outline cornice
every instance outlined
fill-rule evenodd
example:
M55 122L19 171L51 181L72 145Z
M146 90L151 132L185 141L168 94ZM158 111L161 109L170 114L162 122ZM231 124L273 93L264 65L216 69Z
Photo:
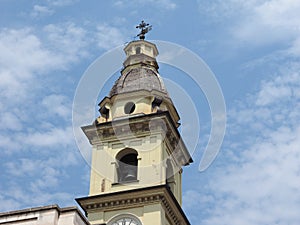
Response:
M171 117L168 111L164 111L159 113L135 115L131 117L121 118L120 119L104 123L91 125L82 127L82 129L92 145L96 145L105 142L109 141L122 140L128 140L128 138L137 138L148 136L157 132L161 133L165 133L165 139L170 147L171 152L179 165L187 165L193 161L175 125L172 121Z
M88 216L89 213L115 210L132 208L141 207L146 205L157 204L161 204L166 212L167 217L173 224L178 225L190 225L188 220L181 208L176 199L173 195L171 191L169 191L168 186L163 185L151 187L138 189L113 193L87 197L76 199L78 203Z

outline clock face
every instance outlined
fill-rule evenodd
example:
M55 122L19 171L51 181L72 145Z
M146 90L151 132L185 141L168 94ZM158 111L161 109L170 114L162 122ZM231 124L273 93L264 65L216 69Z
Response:
M122 217L124 218L120 218L115 221L110 224L112 225L141 225L136 219L129 217Z

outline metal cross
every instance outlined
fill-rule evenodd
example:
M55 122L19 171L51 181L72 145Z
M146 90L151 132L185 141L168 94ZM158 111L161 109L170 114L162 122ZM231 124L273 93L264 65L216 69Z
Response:
M142 30L140 32L137 36L142 40L146 39L145 38L145 34L149 32L152 28L152 25L148 25L150 24L144 22L144 20L142 20L140 24L137 26L135 27Z

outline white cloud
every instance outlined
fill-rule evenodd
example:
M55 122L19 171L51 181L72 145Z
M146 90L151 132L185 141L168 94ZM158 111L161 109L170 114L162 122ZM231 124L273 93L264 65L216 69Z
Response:
M0 205L0 211L17 210L22 206L27 208L31 207L35 207L45 205L49 205L49 203L65 202L65 204L73 205L74 204L73 200L74 196L66 192L59 191L55 191L49 192L38 190L40 191L34 190L36 191L29 190L25 188L24 184L21 186L16 183L11 183L9 188L5 190L1 190L0 189L1 193L5 193L5 195L0 195L0 200L4 203ZM64 205L59 205L62 206Z
M72 23L65 23L61 24L50 24L44 27L44 31L45 31L47 35L47 39L49 42L48 48L52 50L56 54L52 58L56 64L56 65L60 67L67 68L71 63L78 62L78 60L88 56L88 53L86 49L87 45L91 43L91 39L87 35L86 31L83 28L79 27Z
M275 76L271 79L263 81L258 92L247 97L243 103L238 103L234 110L230 110L228 128L230 139L224 148L221 159L228 159L225 164L224 161L210 178L209 184L198 194L194 189L186 193L184 199L189 202L193 201L201 203L197 210L206 212L205 218L200 223L205 225L216 224L248 225L261 224L275 224L282 225L286 224L297 225L300 220L299 210L300 194L300 138L300 103L300 81L300 75L298 67L294 65L294 67L282 70L282 74ZM189 211L194 209L193 202L190 205ZM204 201L207 197L208 201Z
M200 201L201 203L202 204L211 204L213 200L213 197L209 195L204 195L194 190L188 190L184 192L183 195L184 208L186 209L190 209L197 208L199 204Z
M17 30L11 29L4 29L0 31L0 49L1 81L1 88L13 85L13 87L18 88L23 87L22 82L26 82L26 80L31 79L33 74L38 71L43 72L54 65L48 60L52 54L47 50L43 48L40 39L32 33L34 32L28 28L24 29ZM4 95L7 93L3 93Z
M294 56L300 56L300 36L298 37L292 41L292 43L288 49L286 51L289 55Z
M127 7L131 5L135 5L133 6L139 5L146 6L144 5L151 6L161 9L159 10L172 10L176 8L177 6L175 2L171 0L130 0L132 1L124 0L117 0L119 1L115 1L114 4L117 7Z
M32 28L14 29L4 29L0 30L0 92L1 96L0 103L0 115L2 115L2 119L8 129L18 129L22 124L18 123L21 118L28 118L27 114L30 110L29 104L24 104L24 102L37 104L44 93L35 94L42 91L44 84L40 78L47 75L52 71L63 70L67 69L72 64L77 62L88 54L85 49L88 43L85 37L85 31L81 28L77 27L73 24L63 24L61 25L49 25L45 27L44 39L37 36ZM68 102L60 94L60 100L56 97L56 103L60 104L56 110L59 115L65 116L67 112L63 104ZM52 104L55 99L53 96L43 100L44 107L52 98ZM18 111L16 106L16 105L22 106ZM10 122L15 121L14 125Z
M233 40L232 44L239 47L242 43L248 46L261 46L280 45L280 50L295 56L300 56L299 51L300 25L299 27L300 16L299 12L300 8L300 2L297 0L272 0L268 1L262 0L256 0L244 1L236 0L224 1L217 0L209 2L198 1L199 9L200 13L204 13L220 23L226 23Z
M74 145L68 149L60 147L56 148L52 147L51 151L35 154L36 151L32 151L30 155L26 154L21 158L11 157L11 161L4 163L1 168L5 177L6 182L0 184L0 189L5 191L0 191L1 193L5 193L5 195L0 197L3 201L10 204L6 207L0 206L0 210L10 210L15 209L22 204L22 207L31 207L45 204L63 202L68 205L73 204L72 201L75 198L69 194L64 192L64 186L61 185L65 182L70 182L70 179L78 179L75 177L70 177L72 173L69 171L67 174L65 171L67 167L69 169L78 164L79 155L78 152L74 151Z
M46 167L41 170L41 175L36 179L30 183L31 185L31 189L35 191L36 191L47 188L53 187L57 187L59 184L60 179L63 177L58 169L51 167ZM38 168L37 166L36 169Z
M4 182L0 183L0 191L6 195L0 195L0 198L7 206L0 206L0 210L7 210L16 209L20 207L29 207L63 201L73 204L71 195L62 191L62 181L66 181L70 175L63 171L68 167L73 167L78 162L79 156L74 142L73 131L70 125L71 116L70 111L71 101L69 97L59 92L60 87L53 87L52 81L55 85L61 71L65 71L88 55L86 48L89 43L85 30L71 23L46 25L41 35L37 30L29 27L21 29L0 29L0 92L1 96L0 103L0 121L2 125L0 129L0 146L3 162L0 166Z
M261 89L258 94L256 102L256 105L267 105L276 102L284 101L286 99L295 97L294 91L293 86L298 86L299 83L300 85L300 77L295 73L293 74L289 74L285 76L280 76L275 79L272 81L262 82L262 86ZM295 96L298 97L300 96Z
M0 132L0 148L2 152L0 153L5 154L6 154L10 155L14 153L13 152L12 150L21 149L22 145L23 144L14 141L13 137L10 136L5 133L1 134Z
M54 10L53 10L46 6L38 5L34 5L33 7L33 11L31 12L31 16L33 17L44 16L48 16L54 14Z
M97 33L96 37L97 41L99 47L103 49L108 50L114 47L121 45L125 43L125 39L120 29L115 27L110 26L106 24L102 24L97 27Z
M47 113L52 113L56 116L60 116L64 118L71 117L71 105L68 101L67 97L63 95L51 94L52 95L45 96L42 101L42 105L45 106Z
M57 128L55 127L51 129L44 132L40 131L36 131L31 133L27 133L26 135L21 135L19 136L20 140L23 140L23 143L31 146L44 147L64 146L72 144L74 140L72 128L71 127L63 128Z
M2 114L0 110L0 123L1 125L0 130L13 130L18 131L22 129L22 124L20 119L15 113L9 112L3 112Z
M1 194L0 195L0 200L2 203L0 206L0 211L4 211L15 210L20 209L18 208L22 205L20 203L15 201L15 200L8 198L5 196ZM1 190L0 188L0 193L5 193L5 190Z
M262 140L255 144L247 150L242 153L239 160L241 164L229 166L222 172L218 173L218 178L211 182L212 192L215 192L215 199L218 203L211 215L204 224L228 224L226 223L236 224L297 224L300 218L298 212L300 196L299 192L300 188L299 163L300 158L298 147L300 143L298 138L299 136L300 126L295 130L281 129L270 134L270 139Z
M26 174L35 173L36 171L40 171L40 168L36 165L41 165L41 161L40 160L36 160L36 161L24 158L23 159L19 159L16 163L16 161L10 162L5 163L6 169L8 173L14 176L23 176Z
M300 17L299 13L300 7L300 2L296 0L282 1L284 0L273 0L271 1L259 2L255 2L249 10L244 20L242 19L241 23L234 27L234 32L237 38L249 42L260 44L272 43L276 43L284 41L292 41L300 36L299 23Z
M66 128L59 128L67 123L71 119L69 98L61 94L50 94L51 90L45 89L45 83L42 78L46 76L48 82L57 79L57 76L51 77L47 76L50 72L55 71L64 70L87 55L85 49L88 42L85 42L85 31L81 28L77 27L72 24L63 24L61 25L50 25L45 28L44 39L36 35L34 30L29 28L19 29L4 29L0 30L0 92L1 96L0 103L0 109L1 135L0 145L2 153L11 154L13 150L21 152L30 146L34 147L67 146L73 144L72 129L66 125ZM49 118L52 115L60 116L65 120L60 121L59 127L54 128L55 121L50 121L50 125L43 127L45 118Z
M79 0L47 0L48 4L52 6L61 7L70 5L75 3Z
M38 4L34 5L30 15L33 18L37 18L45 16L51 16L54 14L55 14L57 8L65 7L73 4L79 1L77 0L48 0L43 2L43 5Z
M6 98L15 101L12 103L20 102L24 102L24 98L28 96L32 92L32 88L36 87L35 83L39 77L55 70L60 70L67 69L70 64L77 62L88 54L85 49L88 44L88 41L85 36L85 31L81 28L77 27L73 24L64 24L60 25L49 25L45 27L46 37L45 43L41 38L34 34L34 30L27 28L17 30L13 29L4 29L0 30L0 77L1 81L0 86L0 91L2 98Z

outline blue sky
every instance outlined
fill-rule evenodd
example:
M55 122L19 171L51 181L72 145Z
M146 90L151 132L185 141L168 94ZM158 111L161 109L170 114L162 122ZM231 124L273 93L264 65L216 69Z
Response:
M184 170L183 207L192 224L198 225L225 224L241 225L282 224L298 225L300 220L300 75L299 71L300 43L300 0L294 0L205 1L139 0L102 1L58 0L32 1L0 0L0 163L0 211L4 211L57 203L61 206L75 205L74 198L88 195L89 167L79 152L72 132L72 104L76 88L84 72L93 61L110 49L132 40L137 33L135 26L143 19L154 26L146 39L163 40L179 44L191 50L200 56L214 73L222 89L227 109L227 128L221 151L211 166L202 173L197 170L209 136L210 118L209 108L203 94L190 82L180 79L179 71L161 65L161 76L172 79L187 92L195 104L201 125L200 137L194 156L194 163ZM98 98L102 99L113 83L112 78ZM187 119L185 114L181 114L182 121ZM193 123L182 124L188 128Z

